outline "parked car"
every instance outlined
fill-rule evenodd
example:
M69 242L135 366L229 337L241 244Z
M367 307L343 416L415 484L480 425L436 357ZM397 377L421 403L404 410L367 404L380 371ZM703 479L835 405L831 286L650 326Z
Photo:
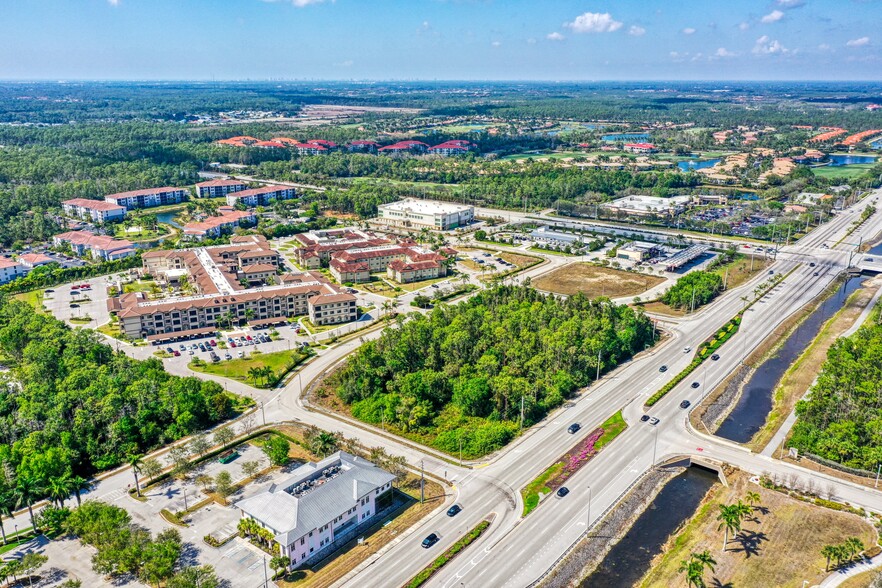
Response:
M816 277L820 275L819 272L814 272L813 276L814 275Z
M75 303L71 303L69 306L72 308L79 308L80 305Z
M458 504L453 504L448 510L447 512L447 516L452 517L459 513L462 509L462 507Z
M660 422L658 418L656 417L651 417L649 421L651 425L656 425Z
M557 490L557 496L560 497L565 497L569 492L568 488L567 488L563 486Z
M174 350L170 347L167 347L165 351L170 354L173 354Z
M659 371L663 373L664 372L666 372L668 368L667 367L666 365L662 365L661 367L660 365Z
M188 354L192 356L193 354L194 356L195 352L193 349L189 349L191 350L188 350Z
M237 355L239 358L243 358L244 357L244 353L243 351L239 351L237 354Z
M574 423L569 426L567 430L569 434L574 434L579 431L581 427L579 423Z
M226 353L224 357L226 360L230 360L232 359L232 355L230 353Z
M816 265L816 263L814 262L810 262L809 266L811 267L815 267ZM868 259L868 261L873 261L870 259Z
M54 289L45 289L44 292L47 293L54 293Z
M213 347L216 347L217 345L216 341L213 339L209 341L209 345Z
M683 400L679 405L681 409L685 409L689 407L690 405L690 401L686 400Z
M432 546L439 541L440 538L434 533L429 534L422 542L422 548L428 548Z
M640 421L643 422L650 420L650 416L645 414L641 416Z
M237 345L235 341L230 341L229 345L234 348L238 346Z
M175 350L174 349L173 354L176 357L178 357L182 354L179 351Z

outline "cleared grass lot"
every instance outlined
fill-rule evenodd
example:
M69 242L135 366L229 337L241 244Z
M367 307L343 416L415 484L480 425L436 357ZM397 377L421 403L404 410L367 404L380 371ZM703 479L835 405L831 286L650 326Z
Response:
M275 377L269 381L279 379L307 358L308 354L298 351L283 351L268 353L253 353L253 348L246 347L243 350L252 352L243 358L236 358L229 360L223 360L217 363L206 362L205 365L196 365L191 362L188 366L191 370L228 378L245 383L261 384L266 380L259 380L255 381L249 377L249 370L256 368L271 368ZM226 351L235 357L239 348Z
M533 280L533 285L538 289L560 294L571 295L582 292L591 297L604 296L614 298L639 295L665 281L664 278L619 270L586 263L577 262L558 268Z

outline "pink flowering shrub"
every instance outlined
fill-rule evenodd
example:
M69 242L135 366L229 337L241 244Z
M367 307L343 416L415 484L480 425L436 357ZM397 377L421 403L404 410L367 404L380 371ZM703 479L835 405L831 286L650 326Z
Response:
M593 431L575 447L567 453L559 460L563 465L563 469L553 478L547 483L547 487L553 490L557 489L568 479L591 459L596 453L595 445L604 433L604 429L601 426Z

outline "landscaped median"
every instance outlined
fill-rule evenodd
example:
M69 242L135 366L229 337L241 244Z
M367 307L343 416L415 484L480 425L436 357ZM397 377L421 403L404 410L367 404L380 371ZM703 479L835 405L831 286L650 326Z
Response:
M467 534L461 538L407 583L405 588L418 588L424 584L439 570L456 556L459 552L463 550L480 537L491 524L489 520L483 520Z
M521 490L524 505L523 516L526 516L536 508L540 501L540 494L550 494L556 490L590 460L605 446L625 430L627 426L620 411L612 416L536 478Z

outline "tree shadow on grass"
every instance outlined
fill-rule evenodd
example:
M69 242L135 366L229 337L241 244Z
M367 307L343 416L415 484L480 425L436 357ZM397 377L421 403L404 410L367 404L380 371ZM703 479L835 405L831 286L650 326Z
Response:
M737 548L732 551L737 552L741 551L745 553L746 558L753 556L759 556L762 543L769 540L765 533L761 532L758 533L753 531L743 530L734 539L740 544L741 548Z
M708 586L711 588L734 588L734 585L730 582L722 583L718 578L714 577Z

